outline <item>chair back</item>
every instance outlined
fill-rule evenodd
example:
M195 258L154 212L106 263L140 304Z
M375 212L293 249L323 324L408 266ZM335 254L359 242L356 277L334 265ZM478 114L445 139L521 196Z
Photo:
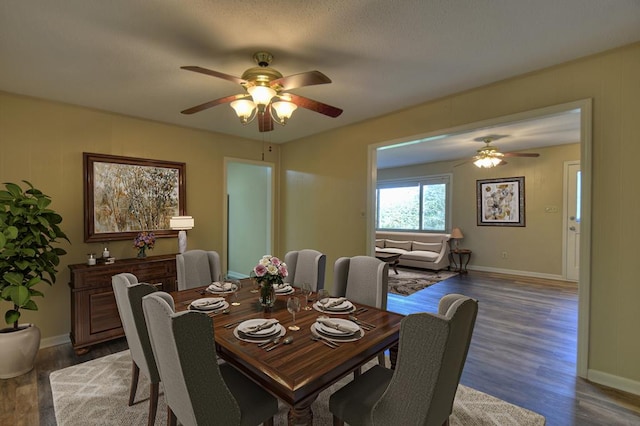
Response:
M176 256L176 265L178 290L181 290L208 285L217 280L221 274L220 259L219 255L216 251L190 250Z
M374 257L366 256L356 256L351 258L345 257L338 258L334 266L334 280L333 295L337 297L346 297L351 301L376 307L382 309L386 309L387 305L388 279L388 264Z
M120 318L130 351L132 359L141 371L150 379L151 383L159 383L160 379L150 341L142 307L142 299L145 295L158 291L155 287L147 284L139 283L135 275L128 273L123 273L112 276L112 285Z
M441 299L438 314L422 313L409 315L403 319L401 324L398 357L395 371L387 389L375 405L371 414L373 425L393 424L400 417L407 424L442 425L449 417L452 411L455 395L466 359L477 315L478 305L476 300L457 294L450 294Z
M289 276L287 281L291 284L299 287L304 283L310 283L313 291L325 288L324 287L326 264L326 255L318 251L310 249L305 249L297 251L291 251L286 253L284 261L287 265Z
M144 312L149 328L150 336L164 388L165 398L168 405L181 423L186 426L212 424L237 425L241 423L241 412L237 402L222 377L216 358L212 319L203 313L190 311L175 313L172 297L165 292L157 292L144 298L143 303Z

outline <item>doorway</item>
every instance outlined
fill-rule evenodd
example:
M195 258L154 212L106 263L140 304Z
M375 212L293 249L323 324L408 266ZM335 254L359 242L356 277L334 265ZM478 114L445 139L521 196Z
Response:
M224 202L225 208L224 246L222 260L222 267L230 278L246 278L257 262L264 254L272 252L273 240L273 197L274 191L273 164L261 162L225 158L225 179L226 197Z
M591 232L590 228L591 218L591 189L592 103L590 98L578 101L542 108L483 121L399 140L389 141L370 145L368 152L367 222L367 248L370 255L375 252L375 241L376 185L378 177L377 169L378 159L378 149L393 146L406 146L415 144L420 142L433 143L447 136L465 133L480 129L489 129L511 123L572 111L579 111L581 176L580 197L580 242L577 247L579 251L577 266L579 270L578 297L578 339L576 368L578 377L586 377L588 368L590 286L590 271L588 267L591 259Z

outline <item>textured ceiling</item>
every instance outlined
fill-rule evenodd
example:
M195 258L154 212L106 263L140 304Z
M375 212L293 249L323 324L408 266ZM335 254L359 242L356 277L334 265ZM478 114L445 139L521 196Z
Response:
M480 0L458 1L432 0L316 0L312 1L276 0L218 0L214 1L140 0L89 1L85 0L0 0L0 90L63 102L185 126L276 143L289 141L393 112L435 98L640 40L640 2L636 0L603 1L599 0ZM179 111L213 99L243 92L240 87L228 81L179 69L184 65L196 65L237 76L253 65L252 53L263 49L274 53L273 67L287 75L318 69L331 78L334 83L297 89L291 92L345 109L339 118L331 118L299 108L286 126L265 134L258 133L256 122L243 127L226 104L187 117Z

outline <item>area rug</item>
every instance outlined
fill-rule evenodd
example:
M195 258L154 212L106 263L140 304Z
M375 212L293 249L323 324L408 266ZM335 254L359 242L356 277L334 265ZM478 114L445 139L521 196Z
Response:
M128 407L128 399L131 370L131 358L128 350L53 372L49 375L56 419L58 426L95 425L146 425L148 406L148 381L141 374L135 405ZM544 416L511 404L470 388L460 385L457 393L450 424L463 426L520 425L545 425ZM328 396L353 379L351 374L320 394L312 407L314 414L314 425L327 426L332 425L332 416L328 408ZM156 425L166 425L166 405L162 393L159 398ZM279 426L286 426L288 407L281 403L279 412L274 423ZM365 369L377 361L373 360Z
M453 276L457 275L457 272L447 271L440 271L436 272L424 270L410 269L402 269L398 268L398 275L390 267L388 282L388 292L404 296L407 296Z

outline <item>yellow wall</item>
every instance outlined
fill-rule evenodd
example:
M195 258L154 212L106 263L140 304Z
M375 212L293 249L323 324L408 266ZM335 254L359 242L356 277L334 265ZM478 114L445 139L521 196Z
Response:
M527 150L540 153L540 158L509 158L506 165L489 169L479 169L470 162L460 165L461 160L432 163L378 170L378 180L415 177L451 173L452 177L452 227L460 227L464 236L460 246L473 250L470 266L477 269L508 271L558 278L562 277L563 219L562 215L563 197L563 169L565 161L580 160L580 144L572 144L553 147ZM525 193L526 227L477 226L476 180L525 176ZM557 212L545 213L545 207L556 206ZM502 258L502 252L507 252L507 258Z
M102 253L102 243L84 244L82 152L88 152L186 162L187 213L195 218L195 229L188 231L188 249L198 248L222 251L223 160L225 156L260 161L263 150L263 143L208 132L189 129L0 92L0 182L19 182L27 180L52 198L51 208L63 216L62 228L72 242L60 244L69 254L62 257L56 284L52 287L41 285L46 298L36 298L40 310L36 312L23 311L21 320L38 324L44 338L67 336L70 330L70 300L68 264L84 263L88 252ZM109 242L110 254L117 258L136 257L131 241ZM147 254L153 255L177 252L177 238L157 239L156 248ZM275 145L271 154L265 149L265 160L277 163L279 147ZM8 305L3 301L0 305L2 316Z
M368 145L430 133L492 118L588 98L593 98L593 131L592 246L589 368L631 381L640 390L640 341L637 330L640 326L640 288L635 267L640 230L640 198L637 186L640 181L640 83L640 43L439 99L389 115L285 144L282 148L282 185L283 199L282 224L283 250L312 246L326 253L329 267L327 273L331 278L333 261L338 257L366 253L366 222L362 214L366 209Z

